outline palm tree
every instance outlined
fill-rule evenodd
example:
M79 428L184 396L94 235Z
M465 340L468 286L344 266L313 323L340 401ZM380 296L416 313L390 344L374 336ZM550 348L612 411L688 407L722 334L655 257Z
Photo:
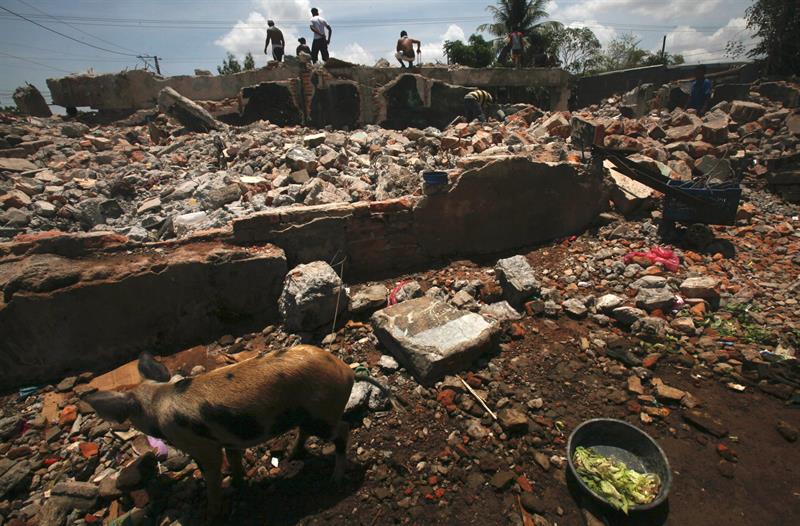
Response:
M544 21L549 15L544 8L548 0L498 0L497 5L491 5L486 8L492 15L494 22L480 25L477 29L481 31L485 31L497 37L494 41L495 48L501 51L501 62L503 55L507 55L506 36L513 31L519 31L524 34L527 46L526 61L530 61L535 55L546 53L548 49L553 30L562 27L560 23L553 21Z

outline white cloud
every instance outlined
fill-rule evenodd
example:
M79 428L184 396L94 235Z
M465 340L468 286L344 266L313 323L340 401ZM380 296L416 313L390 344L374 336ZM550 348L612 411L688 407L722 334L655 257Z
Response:
M689 26L680 26L667 35L667 47L670 53L683 53L687 63L706 62L725 59L724 50L728 41L735 40L741 40L747 46L752 43L753 37L752 32L747 28L745 18L732 18L727 24L711 34L705 34Z
M465 34L463 29L459 26L455 24L451 24L445 32L441 37L442 41L448 41L462 40L462 41L466 40Z
M603 46L607 45L613 39L619 35L613 27L603 25L595 20L585 20L581 21L576 21L565 25L570 28L574 28L589 27Z
M635 13L646 17L651 20L670 21L683 16L690 16L695 19L700 15L708 14L721 4L722 0L673 0L656 3L652 2L643 2L639 0L588 0L568 5L562 9L553 1L554 7L548 6L551 17L557 13L559 20L575 20L591 18L598 14L604 16L611 11Z
M343 51L335 54L336 57L345 61L357 64L362 64L372 66L376 60L372 54L357 43L351 43L346 46Z
M263 12L254 11L249 14L246 20L239 20L228 33L218 39L213 43L241 58L248 52L252 52L258 66L263 66L271 57L271 49L269 58L263 53L266 36L267 20L273 20L283 33L286 44L285 53L294 54L298 36L302 34L310 33L310 30L306 31L310 17L310 0L284 0L276 2L269 0L258 0Z

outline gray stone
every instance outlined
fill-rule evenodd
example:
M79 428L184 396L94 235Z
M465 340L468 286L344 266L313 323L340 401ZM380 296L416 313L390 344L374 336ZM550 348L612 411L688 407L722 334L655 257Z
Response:
M98 488L93 484L86 482L79 482L71 481L57 484L51 491L51 495L42 508L39 520L40 524L59 526L63 525L69 514L76 510L80 512L86 512L92 509L96 505L98 494Z
M219 188L214 188L206 190L200 198L201 201L206 209L211 210L217 209L225 205L236 201L241 197L242 193L241 189L238 184L232 184Z
M22 485L28 479L32 472L31 466L26 460L14 461L3 457L0 461L0 499L4 499L13 491Z
M642 308L648 312L651 312L657 309L666 312L671 309L675 301L675 296L668 288L656 289L648 289L644 288L640 289L635 299L637 307Z
M691 317L678 317L673 320L670 324L672 328L681 333L689 335L694 335L696 330L695 325Z
M37 117L51 117L52 113L46 101L40 91L34 86L29 84L17 88L13 94L13 99L20 113L24 115L29 115Z
M326 141L327 135L323 132L314 134L303 136L303 141L304 145L308 147L313 148L322 144Z
M395 299L397 303L400 303L411 299L416 298L423 296L421 285L416 281L411 281L404 284L395 294Z
M510 258L502 259L498 261L495 267L496 276L502 288L505 299L513 306L519 306L527 299L539 293L541 287L539 282L536 278L533 270L525 257L521 255L517 255Z
M499 324L488 321L478 314L462 311L444 302L426 297L406 301L381 310L372 315L371 321L376 334L383 345L423 384L430 384L449 374L469 366L477 357L490 348L499 330Z
M163 199L165 200L179 200L191 197L198 185L193 181L185 181L175 187L176 188Z
M279 299L279 311L288 329L298 331L311 331L322 327L332 322L337 313L337 302L339 312L345 309L347 304L347 299L342 290L343 285L341 280L330 265L322 261L316 261L311 263L298 265L289 272L285 281L283 291Z
M655 276L647 275L640 278L633 282L630 287L637 290L645 288L646 289L659 289L665 287L667 283L667 279L663 277L659 276Z
M0 440L7 440L19 432L22 424L22 418L18 415L12 415L1 419L0 420Z
M567 314L571 317L578 319L584 318L587 314L588 310L584 304L584 303L576 298L572 298L567 300L562 303L562 307Z
M451 303L457 307L457 308L471 310L476 307L477 307L477 303L474 297L470 293L463 289L455 294L451 301Z
M528 429L528 421L527 417L523 411L513 408L504 408L498 412L498 419L503 429L510 433L526 432Z
M389 355L382 355L378 363L379 367L384 370L388 372L393 372L399 369L400 365L395 358Z
M482 306L479 312L484 317L501 322L518 320L522 318L522 314L515 309L506 301L502 301Z
M683 281L680 286L681 293L688 298L701 298L711 300L715 300L719 299L719 290L718 292L719 281L715 278L706 276L700 277L690 277Z
M595 306L597 311L603 313L609 313L615 309L623 305L624 299L620 297L613 294L607 294L600 297L597 301Z
M624 306L616 308L611 311L611 316L624 326L630 326L638 320L647 316L647 312L634 307Z
M18 158L0 158L0 172L6 171L13 172L23 172L32 170L36 170L40 167L26 159Z
M141 215L150 213L155 212L161 209L161 199L157 197L145 200L137 209L137 214Z
M345 410L345 414L353 413L369 409L373 411L384 409L388 403L388 397L377 387L369 383L361 381L354 384L350 394Z
M285 161L289 168L295 171L302 170L314 171L317 163L315 154L306 148L300 147L295 147L288 151L285 157Z
M53 217L56 213L56 207L51 203L47 201L40 200L33 202L32 207L35 213L43 217Z
M108 218L116 218L122 215L123 211L119 204L116 200L98 197L86 199L79 203L80 217L81 224L88 229L100 224L105 224Z
M222 129L224 125L218 121L206 110L190 99L181 95L171 87L165 87L160 92L158 98L158 106L160 111L168 115L176 120L182 125L189 130L197 132L205 132Z
M30 223L30 213L26 211L15 208L11 208L0 214L0 222L10 227L24 227Z
M656 317L646 316L639 319L631 325L631 332L635 335L645 338L656 338L660 339L666 337L668 326L666 320Z
M730 113L731 118L738 123L745 123L757 120L766 113L766 108L759 104L747 101L736 100L732 102Z
M70 122L64 124L61 128L61 132L65 137L72 138L79 138L88 133L90 128L86 125L82 123L78 122Z
M376 284L360 288L351 294L349 302L349 308L351 312L356 313L368 312L382 307L386 304L388 293L387 288L381 284Z

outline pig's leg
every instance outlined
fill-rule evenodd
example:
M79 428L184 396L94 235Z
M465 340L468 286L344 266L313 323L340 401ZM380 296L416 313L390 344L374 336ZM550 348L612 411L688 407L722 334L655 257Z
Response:
M242 463L242 451L240 450L226 447L225 451L231 471L234 486L241 487L244 483L244 475L245 475Z
M340 483L344 477L347 463L347 459L346 455L349 431L349 426L345 421L340 421L335 428L334 435L332 440L335 446L335 464L333 476L333 482Z
M198 462L203 473L207 489L207 499L208 521L212 522L219 518L222 510L221 491L221 486L222 476L221 472L223 456L221 446L214 444L213 446L209 444L202 447L195 447L190 453Z

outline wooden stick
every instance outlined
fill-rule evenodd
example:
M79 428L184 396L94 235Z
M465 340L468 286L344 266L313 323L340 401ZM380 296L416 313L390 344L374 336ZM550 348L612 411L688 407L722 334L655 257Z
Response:
M483 407L496 422L497 416L487 405L484 401L473 389L469 384L464 381L461 377L457 375L457 377L467 389L480 403Z

